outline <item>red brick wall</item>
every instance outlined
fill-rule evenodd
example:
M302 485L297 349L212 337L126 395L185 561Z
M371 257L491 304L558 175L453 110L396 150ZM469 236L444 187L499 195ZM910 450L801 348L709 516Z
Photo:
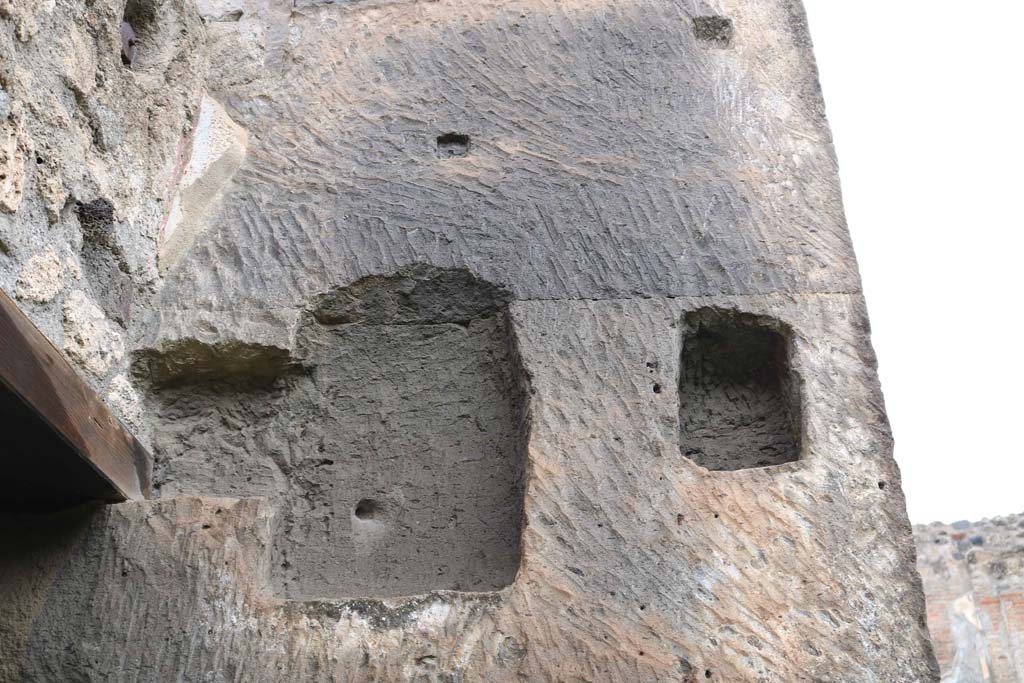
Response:
M1024 683L1024 514L970 524L962 522L952 525L933 524L914 528L918 551L918 567L924 584L928 609L928 624L945 683Z

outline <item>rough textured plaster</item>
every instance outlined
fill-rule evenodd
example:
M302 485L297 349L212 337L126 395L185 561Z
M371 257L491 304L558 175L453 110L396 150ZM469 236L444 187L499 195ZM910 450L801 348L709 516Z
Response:
M163 199L175 171L179 142L192 127L207 64L204 29L190 2L176 0L154 3L139 66L133 72L121 65L119 27L125 3L121 0L0 2L0 286L11 295L17 294L27 314L58 347L75 351L71 358L103 394L112 380L127 370L127 355L97 364L96 355L76 351L104 344L103 340L65 339L67 320L92 319L98 304L103 318L91 321L88 329L109 337L109 323L125 332L133 326L132 315L147 310L158 286L156 238L165 208ZM101 222L85 207L103 207ZM71 334L81 334L83 327L74 323Z
M608 681L685 680L684 671L712 671L712 679L766 681L934 681L919 585L913 579L914 554L869 352L864 344L866 326L861 298L847 295L761 295L671 300L513 303L511 316L525 366L531 377L531 422L522 565L512 586L486 594L439 593L382 602L373 600L279 601L270 590L268 560L277 509L264 500L182 498L110 507L83 542L96 550L65 565L26 644L25 670L44 681L46 666L82 670L81 650L97 662L88 679L159 680L179 674L192 681L212 676L267 681L491 680ZM721 473L704 470L678 455L678 400L673 392L652 393L652 380L671 385L679 372L684 314L709 304L782 320L794 330L794 367L803 379L806 458L784 466ZM123 647L143 633L160 647ZM660 371L652 378L647 363L654 361Z
M811 682L915 683L936 680L906 514L868 336L868 327L802 9L794 0L628 0L469 0L294 3L284 0L152 4L133 2L131 16L141 40L134 71L119 64L120 2L0 3L0 111L25 130L22 197L15 213L0 210L0 285L10 290L28 259L51 246L68 269L67 285L49 303L27 305L30 315L61 348L70 289L98 332L124 336L126 354L93 379L103 391L121 393L129 357L145 402L141 430L156 429L168 395L192 383L235 383L237 395L304 371L302 330L326 294L407 268L454 268L508 294L508 329L529 385L520 557L512 584L486 593L438 592L386 599L283 600L274 585L274 542L289 512L274 469L255 475L276 449L254 437L250 413L208 415L204 448L178 454L176 465L210 469L209 490L166 488L159 500L70 513L66 532L46 531L61 519L4 517L0 575L0 681L306 681ZM708 308L758 316L792 330L791 368L799 407L800 460L772 467L710 472L681 454L679 391L652 389L679 386L687 315ZM248 152L205 218L208 226L163 277L157 268L158 234L189 158L190 138L204 87L248 137ZM135 292L130 312L117 321L110 289L98 277L76 206L110 202L109 231ZM458 154L440 153L437 137L452 133L470 138Z

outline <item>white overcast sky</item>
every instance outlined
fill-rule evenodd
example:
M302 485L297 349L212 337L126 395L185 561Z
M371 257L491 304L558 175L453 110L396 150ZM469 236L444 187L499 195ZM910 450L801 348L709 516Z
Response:
M1024 257L1024 110L1024 1L971 2L940 0L804 0L839 161L847 215L864 283L887 408L896 440L896 452L912 522L971 520L1024 511L1024 361L1024 326L1022 320Z

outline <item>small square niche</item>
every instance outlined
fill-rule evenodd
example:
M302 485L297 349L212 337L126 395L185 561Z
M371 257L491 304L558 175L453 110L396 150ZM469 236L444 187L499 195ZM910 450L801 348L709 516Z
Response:
M442 158L464 157L469 154L470 146L470 136L465 134L450 132L438 136L436 140L438 155Z
M695 17L693 21L695 37L701 42L708 44L714 47L727 47L731 44L734 32L732 20L726 17L716 15Z
M701 309L686 315L680 378L680 445L682 454L701 466L713 471L730 471L775 466L799 461L801 449L801 406L798 377L792 368L790 359L793 354L792 331L779 321L729 310Z

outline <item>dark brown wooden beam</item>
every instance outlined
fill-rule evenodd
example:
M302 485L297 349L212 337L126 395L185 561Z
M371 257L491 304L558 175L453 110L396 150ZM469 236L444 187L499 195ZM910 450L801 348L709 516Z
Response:
M141 499L149 495L149 454L133 435L126 430L83 379L5 293L0 290L0 506L73 504L89 500L116 502Z

